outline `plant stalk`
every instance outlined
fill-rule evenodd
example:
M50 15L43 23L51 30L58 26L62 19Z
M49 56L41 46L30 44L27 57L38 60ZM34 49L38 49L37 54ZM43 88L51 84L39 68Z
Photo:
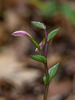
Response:
M45 85L45 91L44 96L44 100L47 100L48 91L49 87L49 85Z
M45 50L45 56L47 59L47 55L48 47L47 37L47 33L45 28L45 35L46 39Z
M47 85L45 85L44 97L44 99L42 100L47 100L48 91L49 85L48 83ZM45 71L47 77L48 75L48 67L46 62L45 67Z
M45 29L45 32L46 41L45 48L45 57L47 58L48 45L47 38L47 33ZM42 100L47 100L48 91L49 85L50 84L46 85L45 86L44 99ZM48 75L48 66L46 62L45 67L45 73L47 77Z

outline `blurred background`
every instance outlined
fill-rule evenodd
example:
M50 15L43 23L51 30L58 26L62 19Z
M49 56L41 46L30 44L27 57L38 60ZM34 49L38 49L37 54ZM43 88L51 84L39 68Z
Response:
M48 99L49 100L75 100L75 0L0 0L0 100L43 100L44 89L44 85L42 77L43 77L44 72L44 68L43 64L40 63L31 59L29 55L35 54L35 47L30 41L23 37L15 37L11 36L11 33L18 30L24 30L26 31L33 36L38 43L43 39L44 35L44 31L36 28L31 24L31 21L39 21L44 23L47 27L47 31L48 33L54 29L59 28L60 28L60 30L58 34L50 41L48 49L48 64L49 68L53 65L57 63L58 61L60 62L60 66L58 71L55 77L52 81L49 88Z

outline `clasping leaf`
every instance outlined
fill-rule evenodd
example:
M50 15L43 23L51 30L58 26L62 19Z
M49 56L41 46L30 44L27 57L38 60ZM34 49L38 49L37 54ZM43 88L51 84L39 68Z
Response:
M32 55L31 57L33 60L45 63L47 62L47 60L44 56L38 55Z
M36 27L40 29L44 29L45 31L46 27L43 23L34 21L30 22Z
M58 63L52 67L48 70L49 76L49 82L52 80L56 73L58 69L59 65L59 63Z
M49 75L46 76L44 73L43 80L46 85L49 85Z
M48 43L49 41L50 40L59 32L59 29L59 28L52 31L48 34L47 41Z
M47 78L45 74L44 73L43 80L46 85L47 83Z

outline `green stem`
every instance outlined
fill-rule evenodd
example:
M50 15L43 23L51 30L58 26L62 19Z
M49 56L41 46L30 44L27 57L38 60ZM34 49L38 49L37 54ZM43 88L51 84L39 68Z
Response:
M44 96L44 100L47 100L48 91L49 87L49 85L45 85L45 91Z
M41 52L41 50L39 50L39 54L42 55Z

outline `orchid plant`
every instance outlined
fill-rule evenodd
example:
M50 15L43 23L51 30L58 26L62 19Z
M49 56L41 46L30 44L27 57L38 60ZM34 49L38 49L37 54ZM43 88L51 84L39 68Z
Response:
M59 28L52 31L48 34L47 35L46 27L43 23L34 21L30 22L36 27L45 31L45 37L43 39L40 43L39 45L35 40L30 34L25 31L20 30L20 31L13 32L12 35L15 36L24 36L30 40L36 47L35 52L38 52L38 55L32 55L31 58L36 61L41 62L44 64L45 72L43 78L44 84L45 84L44 99L42 100L47 100L48 91L49 87L49 85L51 81L54 77L58 69L59 63L56 64L49 69L48 68L47 60L48 46L50 40L59 32ZM42 54L43 47L45 47L44 52L44 54Z

